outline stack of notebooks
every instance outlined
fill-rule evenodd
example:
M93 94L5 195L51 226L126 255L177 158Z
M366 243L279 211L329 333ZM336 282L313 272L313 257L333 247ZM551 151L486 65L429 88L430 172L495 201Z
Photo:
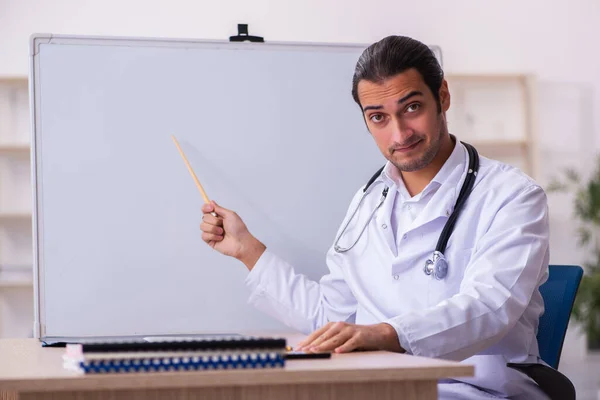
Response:
M171 339L164 341L135 341L101 342L78 344L67 344L63 362L65 368L87 374L106 373L120 373L184 371L226 369L281 368L285 363L286 340L276 338L234 337L228 338L181 339Z

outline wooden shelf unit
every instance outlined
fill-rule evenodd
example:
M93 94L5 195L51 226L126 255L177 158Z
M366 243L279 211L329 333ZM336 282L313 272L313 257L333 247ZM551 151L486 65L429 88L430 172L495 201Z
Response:
M460 139L472 144L480 150L483 155L518 166L526 173L535 178L538 173L538 161L535 130L536 130L534 106L535 92L535 79L527 74L485 74L449 73L446 76L451 96L451 106L447 115L450 132L454 134Z
M31 232L32 210L22 204L31 204L30 149L29 93L27 76L20 77L12 76L10 77L0 77L0 280L0 299L2 306L0 313L0 337L14 335L18 332L26 332L30 330L29 321L33 321L33 309L29 303L23 304L22 298L30 298L33 291L32 266L32 241ZM5 313L1 310L10 311Z

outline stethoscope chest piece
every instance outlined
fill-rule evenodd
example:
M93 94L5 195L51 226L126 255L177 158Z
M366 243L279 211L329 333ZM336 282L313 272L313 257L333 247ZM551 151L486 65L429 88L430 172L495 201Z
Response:
M448 264L446 259L444 255L439 251L435 251L432 259L428 259L425 264L424 271L426 275L434 275L435 279L441 280L445 278L447 274L448 270Z

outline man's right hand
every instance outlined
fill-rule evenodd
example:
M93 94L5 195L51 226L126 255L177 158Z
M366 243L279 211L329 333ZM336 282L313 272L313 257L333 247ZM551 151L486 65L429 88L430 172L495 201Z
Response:
M267 248L249 232L245 224L239 216L233 211L226 209L212 201L203 205L202 210L204 214L203 221L200 226L202 232L202 239L211 247L225 255L233 257L243 262L250 271ZM217 218L210 213L217 213Z

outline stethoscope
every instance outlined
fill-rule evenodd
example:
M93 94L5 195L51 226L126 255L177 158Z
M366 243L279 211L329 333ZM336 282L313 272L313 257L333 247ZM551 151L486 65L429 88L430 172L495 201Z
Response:
M448 269L448 262L443 254L456 222L461 210L469 196L474 185L479 167L479 155L475 148L471 145L465 142L461 142L467 150L469 158L468 169L452 213L446 223L440 235L432 257L426 261L424 271L426 275L433 275L436 279L440 280L446 277ZM349 247L341 247L338 242L344 234L347 228L359 209L364 199L368 193L369 188L381 174L385 167L381 167L369 180L365 186L361 197L358 204L336 239L334 243L334 250L339 253L343 253L349 251L357 244L376 212L383 204L390 188L386 185L383 190L378 204L371 214L355 240Z

